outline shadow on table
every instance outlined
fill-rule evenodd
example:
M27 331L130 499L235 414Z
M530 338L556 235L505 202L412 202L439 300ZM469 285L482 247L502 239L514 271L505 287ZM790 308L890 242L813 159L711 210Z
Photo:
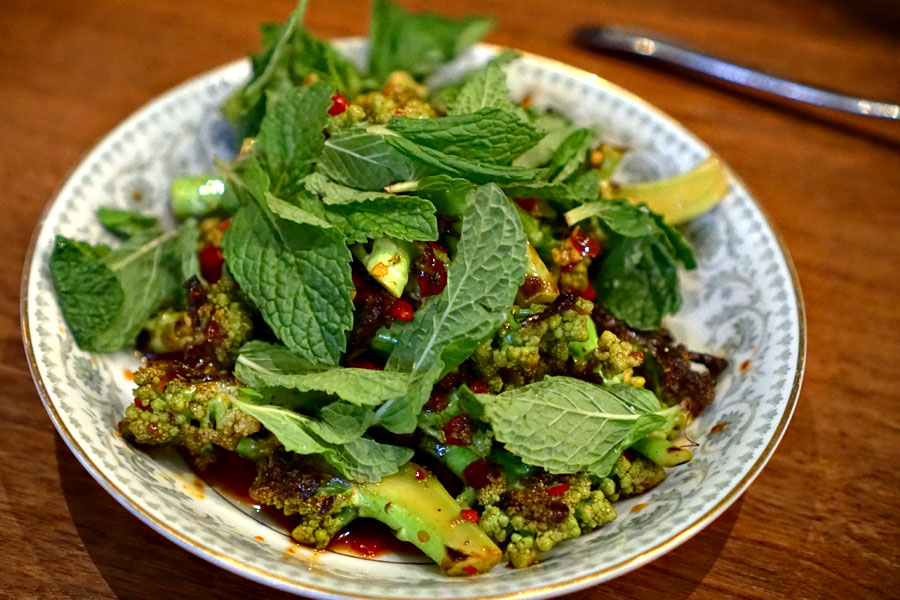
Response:
M130 600L169 598L227 598L260 596L260 585L242 578L192 555L159 535L132 515L100 487L84 469L61 440L56 438L56 454L63 492L72 518L84 546L100 574L117 597ZM567 598L630 598L636 600L656 600L663 597L672 600L687 598L700 583L716 561L730 534L741 508L742 501L738 500L727 512L688 542L651 564L599 587L573 594ZM266 599L279 600L297 597L268 589L265 593Z

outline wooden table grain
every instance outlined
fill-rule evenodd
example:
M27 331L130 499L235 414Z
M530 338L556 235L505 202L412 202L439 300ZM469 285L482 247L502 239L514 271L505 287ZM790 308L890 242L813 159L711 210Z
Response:
M773 0L718 2L710 0L560 0L406 1L407 6L459 14L478 12L496 17L499 23L489 41L546 55L599 74L635 92L677 118L715 149L748 184L781 232L796 263L806 300L809 348L806 377L794 419L771 462L741 499L702 533L654 563L615 580L570 596L582 599L619 598L900 598L900 161L900 124L838 115L757 96L580 49L569 41L573 27L590 22L609 22L646 28L793 78L895 102L900 101L900 21L895 0ZM280 594L226 572L178 548L135 519L96 484L57 436L35 392L22 350L19 316L19 280L29 238L43 207L82 155L105 133L147 101L185 79L257 48L257 21L283 19L291 10L291 0L79 0L3 0L0 6L0 280L0 598L282 598ZM366 5L350 0L314 0L307 21L313 30L328 37L364 34Z

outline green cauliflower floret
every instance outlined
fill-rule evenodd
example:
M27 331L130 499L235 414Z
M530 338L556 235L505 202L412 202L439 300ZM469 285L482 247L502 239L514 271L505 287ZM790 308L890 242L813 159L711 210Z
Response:
M145 324L145 342L143 348L153 354L161 355L195 353L210 353L222 367L231 367L241 345L248 340L253 328L253 311L227 270L223 270L222 277L214 284L205 287L197 278L191 278L185 285L187 304L184 310L167 309L160 312Z
M595 356L599 363L597 369L605 380L618 380L636 387L644 387L645 378L633 375L633 369L643 364L643 356L641 352L637 351L631 343L622 340L612 332L606 329L599 335L599 341Z
M542 473L520 479L512 488L500 494L497 503L486 506L478 522L486 533L497 542L507 542L506 557L514 567L519 568L527 566L539 560L542 553L548 551L563 540L575 538L615 519L615 511L601 490L591 490L591 479L585 475L555 475Z
M233 451L241 439L260 430L259 421L234 407L231 401L241 391L236 382L229 378L209 380L207 374L200 374L172 361L151 361L134 373L134 403L127 407L125 417L119 424L119 430L125 437L143 445L172 445L184 447L200 466L214 458L214 447L218 446Z
M356 510L351 506L353 492L349 484L336 476L326 463L316 456L304 456L291 454L282 450L274 453L258 463L257 476L249 491L251 497L258 502L275 507L288 515L298 515L301 519L290 535L300 542L320 549L325 548L335 534L357 516Z
M515 306L509 318L493 338L480 345L472 356L472 363L477 373L483 377L492 391L497 392L518 387L537 380L548 374L567 374L569 362L583 359L573 355L589 354L594 348L585 348L584 344L595 338L596 333L590 316L594 305L589 301L564 292L550 306L536 305L525 308Z
M300 542L323 548L339 530L356 517L373 518L388 525L399 539L414 544L437 563L446 575L472 575L488 571L500 561L501 551L477 525L463 518L460 507L432 473L409 462L395 474L383 478L378 482L349 482L339 477L319 458L279 451L258 464L258 475L250 490L250 496L260 502L277 507L287 513L301 516L300 522L291 535Z
M599 487L611 501L642 494L660 484L666 477L665 469L652 461L640 455L629 452L619 457L610 476L601 480Z

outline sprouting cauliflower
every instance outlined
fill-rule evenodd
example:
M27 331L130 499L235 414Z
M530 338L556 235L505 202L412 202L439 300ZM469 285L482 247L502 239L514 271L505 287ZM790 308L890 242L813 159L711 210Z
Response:
M601 490L591 490L591 479L585 475L553 475L543 473L519 479L511 488L499 495L497 503L486 505L478 523L494 541L507 544L505 554L512 566L519 568L530 565L538 561L543 553L548 551L561 541L577 537L614 520L616 515L614 509Z
M611 501L642 494L660 484L666 477L665 469L647 458L643 456L629 452L620 456L609 476L601 480L599 487Z
M395 116L400 115L412 118L432 118L438 116L434 108L426 101L427 89L415 81L407 72L397 71L390 75L381 90L362 94L353 99L345 111L335 116L332 121L333 126L338 129L344 128L357 123L365 122L383 124Z
M282 450L272 454L266 459L257 463L257 476L249 491L251 497L258 502L272 506L283 511L285 515L298 515L300 520L291 535L298 541L321 549L328 545L333 536L356 516L355 508L351 507L352 491L350 486L335 476L332 470L317 457L296 455Z
M211 355L222 366L227 368L233 364L238 348L248 339L253 329L253 312L231 276L223 269L222 277L214 284L205 287L197 278L191 278L185 285L187 299L185 310L163 310L145 324L145 349L154 355L162 355L195 353L202 356Z
M528 315L521 319L510 317L493 338L480 345L472 356L475 371L486 380L490 389L495 392L518 387L537 380L548 374L566 374L569 370L568 365L574 346L590 341L592 334L591 312L593 308L593 303L570 294L560 294L556 301L547 306L535 305L527 309L514 307L512 315Z
M123 436L139 444L151 446L168 445L184 447L200 466L215 459L215 445L233 451L241 439L260 430L260 424L256 419L242 412L232 405L232 400L241 390L231 378L209 379L173 361L152 361L134 373L134 402L126 408L126 415L118 427Z

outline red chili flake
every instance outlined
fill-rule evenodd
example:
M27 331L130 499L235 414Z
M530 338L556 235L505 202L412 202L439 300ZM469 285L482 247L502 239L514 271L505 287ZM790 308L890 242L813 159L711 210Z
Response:
M527 212L533 212L537 207L537 201L532 198L515 198L514 200L521 208Z
M562 483L547 489L547 494L550 496L558 496L563 494L571 488L568 484Z
M157 424L152 422L147 424L146 428L147 432L151 434L155 434L157 433L159 429Z
M415 478L418 480L423 480L427 478L428 478L429 474L427 470L421 468L417 468L415 472Z
M355 368L359 368L373 370L383 370L384 367L376 364L370 360L363 357L355 357L351 358L348 358L347 361L348 366Z
M744 360L739 367L741 371L745 371L751 367L751 361L749 360Z
M200 251L198 255L202 276L211 284L216 283L221 277L222 268L224 261L223 253L221 248L211 243L207 243Z
M589 282L584 290L578 292L578 296L586 300L591 301L596 300L596 292L592 285Z
M413 307L406 301L399 298L390 311L391 316L405 322L409 322L413 320L414 314Z
M489 483L490 466L485 459L481 458L469 464L462 472L463 478L466 484L474 488L479 489L483 487Z
M647 503L640 503L635 505L631 508L631 512L638 512L642 510L647 507Z
M175 378L175 371L167 371L160 379L156 387L156 391L163 391L169 382Z
M601 245L597 240L587 235L581 233L579 229L576 227L570 236L570 240L575 249L579 251L581 255L593 258L599 254L601 250Z
M219 341L225 337L225 332L219 323L214 320L210 320L207 324L204 330L206 341L211 344Z
M449 403L447 396L438 392L432 392L427 402L424 407L427 412L440 412L444 410Z
M470 575L474 575L478 573L478 571L476 567L471 565L467 565L463 567L462 566L462 571Z
M465 520L473 523L477 523L479 519L479 513L475 510L469 509L465 509L461 511L461 517Z
M348 108L349 104L348 100L344 96L338 92L331 97L333 104L328 110L328 114L334 116L342 113Z
M150 410L150 408L149 401L145 406L143 403L141 399L136 397L134 399L134 405L141 409L145 411Z
M435 252L441 253L447 256L447 252L445 248L436 242L432 241L429 241L425 243Z
M472 444L472 435L475 424L473 418L468 414L464 413L452 417L443 428L445 439L448 444L458 446L468 446Z
M631 352L631 356L641 361L645 360L644 359L644 355L642 351L638 350Z
M469 389L474 393L479 394L483 394L488 392L488 386L486 382L482 379L476 379L468 385Z
M423 298L435 295L441 292L447 284L447 276L446 265L439 259L435 256L434 249L431 245L426 245L423 253L417 262L419 268L418 277L418 281L420 294Z
M233 219L229 218L220 223L218 227L219 230L223 232L227 230L230 226Z

